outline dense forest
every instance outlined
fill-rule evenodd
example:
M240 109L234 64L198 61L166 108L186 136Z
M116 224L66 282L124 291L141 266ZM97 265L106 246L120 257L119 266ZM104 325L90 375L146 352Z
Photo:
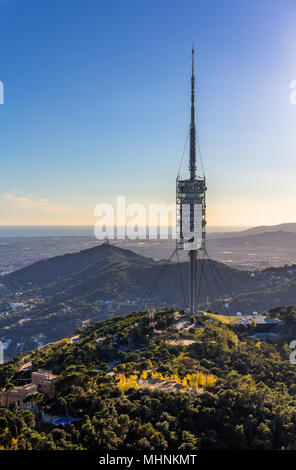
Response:
M20 450L90 449L158 451L173 450L184 451L210 449L296 449L296 425L295 414L296 368L289 360L290 349L284 339L275 345L248 337L256 326L242 327L237 331L234 324L225 324L220 317L191 317L176 309L164 309L156 312L157 331L153 332L150 327L147 312L132 313L100 322L93 326L76 332L79 338L73 345L66 339L55 345L34 351L26 357L18 357L0 367L0 386L9 390L22 379L29 378L32 371L20 370L21 363L31 360L33 370L48 369L59 375L55 396L50 398L40 392L31 397L36 404L35 412L18 409L14 404L8 409L0 408L0 448ZM296 325L296 307L278 307L269 314ZM44 421L41 414L45 412L75 418L73 422L59 426ZM183 321L190 326L182 330L176 326Z

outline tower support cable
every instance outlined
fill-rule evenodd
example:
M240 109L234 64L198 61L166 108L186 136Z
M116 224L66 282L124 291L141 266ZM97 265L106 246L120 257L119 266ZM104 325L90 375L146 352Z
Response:
M207 251L206 252L206 253L208 257L212 261L218 275L225 287L228 292L228 293L233 300L233 301L236 305L238 309L238 311L241 311L241 308L239 302L236 297L232 292L229 286L222 275L219 268L218 267L217 263L214 263L212 259L210 257Z

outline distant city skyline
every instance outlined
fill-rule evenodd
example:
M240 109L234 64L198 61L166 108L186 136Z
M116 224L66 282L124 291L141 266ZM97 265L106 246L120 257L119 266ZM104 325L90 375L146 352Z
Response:
M171 204L175 202L175 183L190 119L190 57L192 40L196 48L197 125L207 182L207 210L209 226L249 227L259 225L272 225L295 221L296 194L295 187L296 165L296 107L289 98L291 93L290 84L296 80L296 0L222 0L199 1L161 0L123 1L71 0L71 7L66 0L37 1L0 0L0 50L1 56L0 79L5 91L5 101L0 107L1 190L0 195L0 225L94 225L98 218L93 215L97 203L115 204L117 195L125 195L128 203L160 203ZM181 173L185 176L188 170L188 147L183 160Z

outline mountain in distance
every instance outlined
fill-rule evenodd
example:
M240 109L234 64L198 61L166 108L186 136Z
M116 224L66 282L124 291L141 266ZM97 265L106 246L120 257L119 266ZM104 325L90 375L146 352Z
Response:
M296 233L296 223L283 223L278 225L266 226L258 226L254 227L244 230L240 231L222 232L213 232L207 234L208 239L217 238L234 238L247 236L252 235L257 235L267 233L283 231L286 232Z
M280 226L266 227L257 227L239 232L235 232L210 234L207 237L207 244L208 250L212 258L218 261L239 269L250 270L261 270L268 267L278 267L286 265L296 264L296 231L293 231L293 225L296 230L296 224L284 224ZM285 229L291 229L287 232Z
M165 260L158 261L139 255L132 251L109 244L104 244L75 253L59 256L37 262L1 278L11 294L20 289L26 297L39 295L50 301L81 303L91 306L98 301L134 302L135 306L143 307L148 298L160 305L170 305L187 306L186 302L189 297L189 262L176 263ZM214 309L220 307L225 314L224 298L234 298L242 295L248 299L249 309L252 309L252 299L256 292L256 306L258 309L258 298L266 299L261 303L260 310L266 310L274 306L273 294L284 288L286 290L288 285L292 287L296 277L294 266L288 266L281 268L269 268L256 272L238 270L219 262L206 260L198 262L197 275L201 280L199 288L199 303L202 305L206 303ZM295 234L281 233L256 235L246 238L246 243L257 238L266 244L275 235L289 240ZM234 300L230 305L232 313L238 310ZM232 239L231 245L233 248L236 242L244 239Z
M118 269L127 267L128 263L135 265L140 265L154 263L153 259L147 258L129 250L125 250L108 244L104 244L90 248L77 252L54 257L39 261L14 272L10 273L2 278L4 282L10 284L27 285L30 283L35 286L41 287L49 283L57 282L64 278L74 279L75 275L80 279L84 273L87 279L90 268L94 269L98 272L105 272L105 268L112 267Z
M284 239L280 232L295 234L295 224L283 224L278 226L266 227L256 227L246 230L226 232L218 232L219 226L215 233L208 232L207 237L209 252L212 258L235 268L247 270L261 269L271 266L281 266L288 264L296 263L296 252L293 237ZM69 236L67 231L64 236L52 236L53 231L49 229L48 236L29 236L9 238L1 237L0 229L0 277L42 260L49 259L71 253L76 253L102 244L102 241L96 240L94 236ZM157 260L168 259L175 248L175 240L171 239L163 240L131 240L127 238L123 240L114 240L111 244L118 247L131 250L140 255ZM245 238L263 234L266 233L271 234L272 238L265 243L265 239L256 238L248 240ZM250 248L256 254L250 253L245 249L250 240ZM229 249L229 239L235 240L233 246ZM183 257L180 252L181 261L187 260L186 252ZM237 240L242 237L241 241Z
M143 304L145 294L155 282L151 297L157 302L171 302L183 305L184 301L183 286L187 298L189 294L189 262L182 262L179 266L175 263L168 264L167 260L157 261L140 255L130 250L120 248L111 244L103 244L80 252L56 257L40 261L5 276L0 280L11 290L21 290L25 293L37 293L47 298L59 296L60 299L67 300L79 299L85 302L95 302L101 299L106 300L126 301L132 299L142 299ZM253 279L248 272L236 270L219 263L215 263L215 267L235 292L246 292L247 287L255 288ZM204 275L211 289L210 298L219 295L215 283L215 275L213 265L205 261L203 269ZM205 286L201 286L201 296L205 301L206 297ZM225 294L225 287L221 284L220 289ZM199 261L198 271L200 274L202 267Z
M271 247L278 250L296 250L296 232L289 232L282 230L278 230L276 231L257 233L242 234L242 232L237 236L228 236L219 238L217 237L209 238L208 244L209 248L212 248L216 250L220 248L227 249L234 249L238 248L242 249L247 248L252 248L256 249L261 248L265 249Z

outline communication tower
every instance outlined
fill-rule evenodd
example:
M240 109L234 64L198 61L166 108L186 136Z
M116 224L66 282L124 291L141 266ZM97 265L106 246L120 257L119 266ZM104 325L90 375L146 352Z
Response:
M177 230L177 249L189 251L190 261L190 313L194 315L196 309L197 293L197 263L198 253L205 249L206 224L206 180L204 176L197 176L196 151L196 136L195 113L195 86L194 63L194 45L192 48L192 64L191 87L191 109L190 134L190 140L189 165L190 177L184 180L177 177L176 184Z

